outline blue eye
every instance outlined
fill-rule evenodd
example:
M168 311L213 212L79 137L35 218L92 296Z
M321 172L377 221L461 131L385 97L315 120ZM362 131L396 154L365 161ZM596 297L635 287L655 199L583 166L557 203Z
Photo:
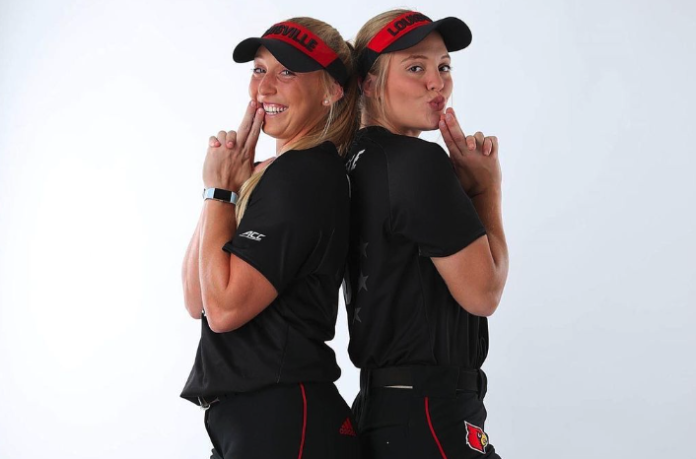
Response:
M423 71L423 67L419 65L413 65L406 70L413 73Z
M296 74L287 69L285 69L281 71L280 74L284 76L292 76Z
M451 72L452 70L452 69L451 65L447 64L440 66L440 68L439 68L441 72Z
M261 74L265 73L265 69L264 69L260 67L255 67L252 69L252 73L257 74Z

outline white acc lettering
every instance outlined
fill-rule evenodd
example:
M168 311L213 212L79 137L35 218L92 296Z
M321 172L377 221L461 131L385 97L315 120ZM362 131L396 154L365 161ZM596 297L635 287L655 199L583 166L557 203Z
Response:
M265 238L265 235L254 231L248 231L239 235L243 237L256 241L261 241L264 236Z

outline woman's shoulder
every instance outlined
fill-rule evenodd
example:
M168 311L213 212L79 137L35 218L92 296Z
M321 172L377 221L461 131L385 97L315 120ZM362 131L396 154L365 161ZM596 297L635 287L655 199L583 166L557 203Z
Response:
M277 157L273 164L276 167L287 169L291 169L296 168L303 169L309 166L322 167L333 164L341 164L341 159L336 148L333 143L328 141L323 143L306 149L296 150L290 150Z
M355 142L365 148L371 146L382 151L389 163L409 163L415 161L426 161L434 159L433 155L442 157L447 155L441 146L436 143L428 141L415 137L395 134L380 126L370 126L360 130Z
M315 186L319 184L336 182L337 177L345 176L345 170L343 162L332 142L325 142L319 145L304 150L290 150L280 155L266 168L265 175L269 176L269 181L286 183L290 183L296 187Z
M437 143L409 136L394 134L381 127L372 126L364 129L362 140L358 140L358 147L370 150L378 150L382 152L389 170L396 174L417 173L424 167L428 168L449 163L449 158L443 148Z

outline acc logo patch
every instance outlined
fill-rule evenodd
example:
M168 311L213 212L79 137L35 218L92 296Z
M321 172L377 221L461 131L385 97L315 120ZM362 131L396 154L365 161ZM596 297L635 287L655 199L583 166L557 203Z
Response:
M239 235L240 237L244 237L255 241L261 241L265 236L266 235L253 231L248 231Z
M469 423L465 421L465 425L467 429L467 439L466 439L468 446L474 450L485 454L485 449L489 442L487 434L479 427Z

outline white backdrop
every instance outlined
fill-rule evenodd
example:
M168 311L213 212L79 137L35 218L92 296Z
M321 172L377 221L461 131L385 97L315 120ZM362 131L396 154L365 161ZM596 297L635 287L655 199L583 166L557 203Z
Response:
M233 64L230 53L237 42L291 16L309 15L331 22L349 39L370 16L399 5L379 0L337 9L332 2L257 0L251 2L212 0L186 1L4 0L0 1L0 458L206 458L209 446L199 409L178 397L192 364L200 328L184 311L179 280L180 263L201 206L201 168L208 136L222 129L237 129L246 100L250 65ZM472 26L474 41L470 48L454 55L455 89L453 102L467 130L499 135L504 176L505 216L512 265L504 300L491 321L487 433L504 458L689 457L696 403L695 326L695 155L690 136L695 115L694 60L696 53L696 8L688 1L605 0L557 1L454 0L411 5L434 18L456 15ZM346 318L340 314L333 344L344 372L338 386L349 402L357 391L357 373L346 357ZM259 145L258 158L273 155L274 143L266 138Z

